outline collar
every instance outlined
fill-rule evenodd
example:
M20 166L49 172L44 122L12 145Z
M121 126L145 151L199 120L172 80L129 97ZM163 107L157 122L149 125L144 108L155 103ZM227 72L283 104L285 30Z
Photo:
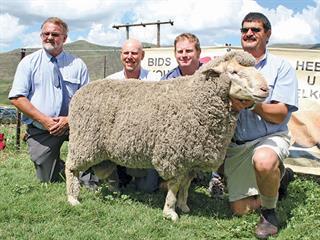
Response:
M148 72L148 71L144 69L141 67L140 69L139 76L138 80L139 78L139 80L144 79L145 79ZM128 78L126 78L125 69L122 70L123 76L123 78L126 79Z
M259 61L260 62L256 63L255 67L258 69L264 65L266 63L267 59L267 58L269 54L268 50L267 49L263 56Z
M182 72L180 68L180 66L177 67L179 68L177 68L181 77L182 75L183 77ZM199 64L197 69L199 69L203 64L203 63L199 61Z
M264 59L266 59L268 54L269 54L268 50L266 50L263 56L262 56L257 64L259 64L264 61L266 60Z
M42 48L43 52L47 58L47 61L50 62L52 57L53 57L52 55L43 48L43 50ZM61 61L61 60L63 57L65 53L64 52L63 50L60 54L55 57L57 60L57 62Z

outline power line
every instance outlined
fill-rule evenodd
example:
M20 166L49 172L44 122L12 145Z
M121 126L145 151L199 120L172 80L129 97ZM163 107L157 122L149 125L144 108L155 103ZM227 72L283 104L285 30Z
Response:
M157 25L157 47L160 47L160 25L163 24L171 24L172 27L174 23L174 22L170 20L168 21L162 22L159 20L156 22L142 23L132 24L114 25L111 27L117 29L125 27L126 29L126 38L129 39L129 28L132 27L141 26L146 27L148 25Z

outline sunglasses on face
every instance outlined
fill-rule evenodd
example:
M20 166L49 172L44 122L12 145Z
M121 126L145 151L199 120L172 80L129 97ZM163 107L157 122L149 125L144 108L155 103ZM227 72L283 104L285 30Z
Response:
M246 28L244 27L240 29L241 31L241 33L246 33L250 30L255 33L257 33L261 31L263 29L254 27Z
M54 32L42 32L41 35L43 37L49 37L51 35L53 37L58 37L65 34Z

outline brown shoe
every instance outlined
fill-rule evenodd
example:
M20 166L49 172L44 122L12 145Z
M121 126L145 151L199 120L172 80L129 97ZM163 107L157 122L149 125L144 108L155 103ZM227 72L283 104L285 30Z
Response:
M256 237L260 239L266 239L270 236L272 236L278 233L278 227L274 225L269 222L262 216L261 215L260 221L257 226L256 229L255 234L256 232Z

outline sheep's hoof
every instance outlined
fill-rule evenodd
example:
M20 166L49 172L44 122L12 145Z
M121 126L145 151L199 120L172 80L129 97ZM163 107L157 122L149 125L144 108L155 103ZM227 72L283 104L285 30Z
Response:
M177 206L183 213L187 213L190 212L190 208L186 205L188 204L177 204Z
M69 196L68 197L68 201L70 205L75 206L80 204L80 203L75 197Z
M178 221L179 217L177 213L176 212L172 210L167 210L169 211L163 211L163 214L164 218L169 219L170 219L175 222Z

